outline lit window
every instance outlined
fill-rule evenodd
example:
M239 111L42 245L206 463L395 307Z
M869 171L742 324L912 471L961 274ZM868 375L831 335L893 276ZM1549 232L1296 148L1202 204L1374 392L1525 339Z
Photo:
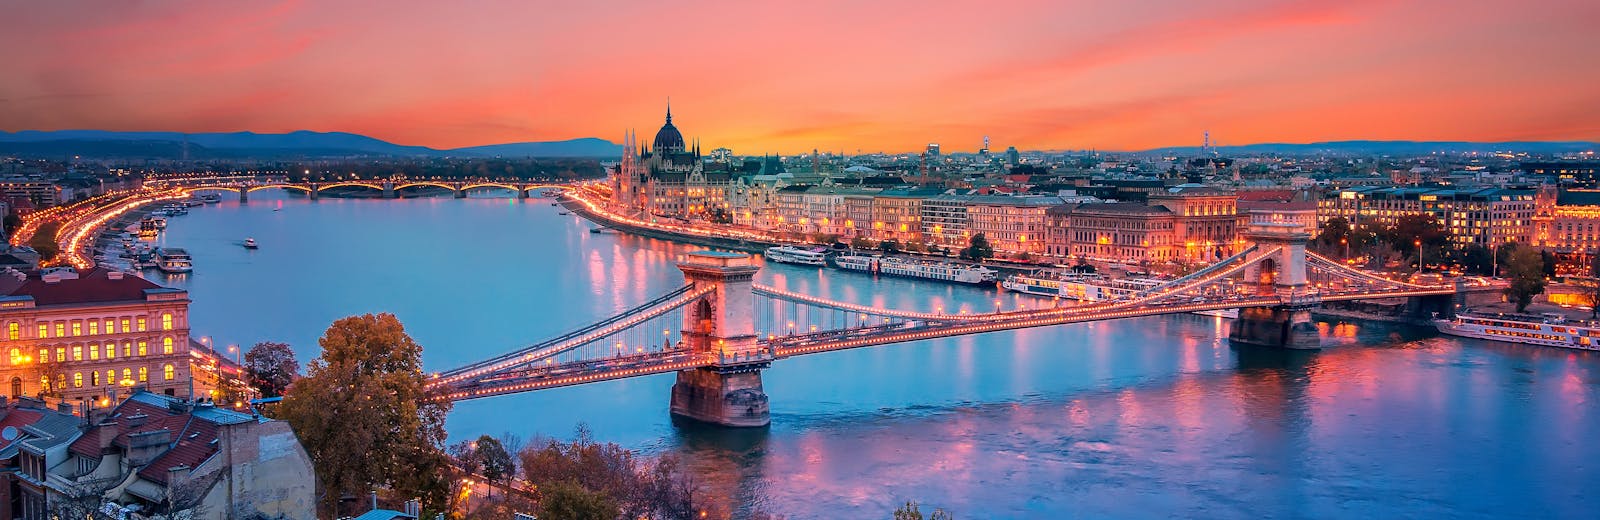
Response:
M147 381L147 377L148 367L139 367L139 382L143 382Z
M124 357L132 356L132 342L123 342L123 348L122 353Z
M116 343L107 343L105 346L105 356L107 360L116 358Z
M126 333L131 331L130 320L124 317L121 321L121 332Z
M117 379L115 377L115 370L107 369L105 375L105 381L107 385L114 385L117 383Z
M80 345L76 345L72 347L72 357L73 361L83 361L83 347Z
M49 329L47 324L38 324L38 338L45 338L49 337Z
M81 336L83 331L82 323L80 321L74 320L71 325L72 331L72 336Z
M8 324L8 340L16 340L20 339L20 324L16 322L12 322Z
M91 320L89 322L89 335L99 335L99 322Z
M39 356L37 359L40 363L49 362L49 349L39 349Z
M90 371L90 386L100 386L99 377L99 371Z
M127 380L132 380L131 370L128 368L124 368L122 371L122 379Z
M173 364L166 364L163 368L163 374L164 380L169 381L173 380L175 377L175 370Z
M115 332L115 321L107 317L104 321L104 330L106 334L110 334Z
M173 317L171 313L164 313L162 316L162 330L172 330L173 326Z
M55 358L57 362L63 362L67 361L66 355L66 351L65 347L57 347L56 350L56 356Z
M138 342L138 356L144 356L148 355L147 341L142 340Z
M168 337L163 339L162 344L162 348L163 354L173 354L173 345L174 343L172 338Z
M50 392L50 381L48 376L41 376L41 387L44 392Z
M73 376L73 386L76 388L81 388L83 385L83 374L80 372L75 372Z
M90 360L99 360L99 344L91 344L87 347L89 354Z
M146 320L143 316L137 319L137 329L140 333L146 331Z
M12 365L20 364L22 356L19 348L10 348L10 360Z
M55 337L63 337L66 335L65 328L65 322L55 322L54 326L55 332Z

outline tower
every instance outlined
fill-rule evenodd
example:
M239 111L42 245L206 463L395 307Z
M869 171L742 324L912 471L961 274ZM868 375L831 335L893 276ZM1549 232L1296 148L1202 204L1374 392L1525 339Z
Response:
M687 307L683 335L693 355L713 357L715 362L710 366L679 371L671 395L672 414L719 425L741 427L760 427L770 424L768 398L764 391L760 371L770 366L772 355L758 344L750 311L753 307L753 275L760 270L746 254L708 251L685 254L679 265L687 281L697 289L712 288L711 292Z

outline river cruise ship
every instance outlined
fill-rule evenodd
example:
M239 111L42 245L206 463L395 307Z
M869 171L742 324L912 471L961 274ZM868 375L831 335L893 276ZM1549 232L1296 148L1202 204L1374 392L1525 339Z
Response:
M817 266L826 266L826 251L822 248L805 248L793 246L777 246L766 249L763 255L767 260L782 263Z
M1053 297L1089 302L1120 299L1162 284L1163 280L1148 278L1131 277L1114 279L1091 273L1057 272L1047 270L1026 274L1008 276L1001 284L1004 289L1038 296ZM1219 310L1197 311L1193 314L1230 318L1238 318L1238 309L1223 309Z
M997 279L998 272L982 266L871 255L848 254L835 257L834 262L837 268L906 277L928 279L969 284L991 283Z
M1449 319L1435 319L1434 324L1441 333L1450 335L1553 347L1569 348L1585 350L1600 350L1600 322L1572 322L1557 314L1529 315L1472 312L1468 311Z
M156 267L162 271L168 273L187 273L192 271L192 259L185 250L177 248L158 248L155 252Z

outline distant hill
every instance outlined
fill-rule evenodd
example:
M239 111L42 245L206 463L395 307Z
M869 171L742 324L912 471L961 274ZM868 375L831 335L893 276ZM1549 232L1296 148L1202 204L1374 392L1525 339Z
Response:
M577 156L594 157L613 157L622 155L622 147L607 140L596 138L581 138L561 141L510 143L451 149L451 154L486 156L515 157L573 157Z
M1583 141L1519 141L1497 142L1433 141L1390 141L1352 140L1298 144L1294 143L1267 143L1233 146L1212 147L1221 155L1271 154L1298 155L1335 154L1420 155L1438 152L1451 153L1508 151L1551 154L1587 151L1600 149L1600 143ZM1167 153L1179 155L1192 155L1200 153L1200 147L1168 147L1147 150L1151 153Z
M118 132L94 130L64 130L60 131L38 131L0 132L0 153L50 157L77 155L92 157L154 158L171 159L183 157L186 139L189 157L193 159L384 156L395 157L512 157L608 157L620 155L621 147L603 139L587 138L562 141L514 143L446 150L417 146L398 145L363 135L340 132L298 131L280 134L267 134L250 132L185 134L174 132Z

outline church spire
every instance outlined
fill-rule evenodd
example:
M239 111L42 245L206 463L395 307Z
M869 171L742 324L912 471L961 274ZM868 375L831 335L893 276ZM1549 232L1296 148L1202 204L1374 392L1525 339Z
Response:
M670 96L667 100L666 111L666 124L672 124L672 118L670 104Z

